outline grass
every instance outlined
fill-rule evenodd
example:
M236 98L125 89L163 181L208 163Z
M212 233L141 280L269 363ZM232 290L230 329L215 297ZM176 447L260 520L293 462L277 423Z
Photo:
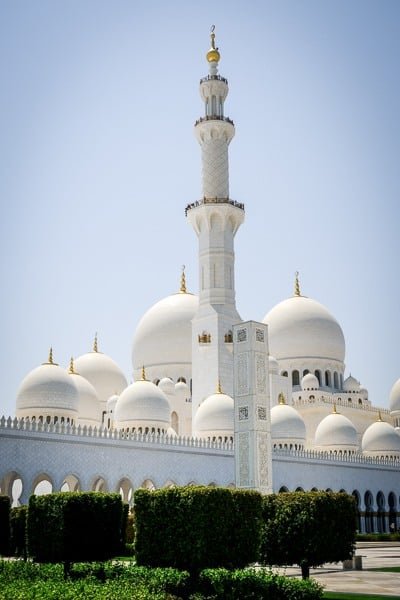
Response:
M325 592L323 596L323 600L385 600L399 600L399 596L393 596L370 594L355 593L339 592Z
M400 566L391 566L389 567L380 567L368 569L368 570L372 571L391 572L396 573L400 573Z

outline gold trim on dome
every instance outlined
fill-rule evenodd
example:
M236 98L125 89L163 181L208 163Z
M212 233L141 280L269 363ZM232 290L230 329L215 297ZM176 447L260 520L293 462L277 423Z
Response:
M212 25L211 30L210 36L211 40L211 46L206 56L208 62L219 62L220 58L220 54L217 47L215 45L215 35L214 31L215 29L215 25Z
M187 293L186 282L185 269L185 265L182 265L182 269L180 283L180 293L184 293L185 294Z
M296 270L295 275L294 292L294 296L300 297L301 296L299 280L299 272L297 271Z

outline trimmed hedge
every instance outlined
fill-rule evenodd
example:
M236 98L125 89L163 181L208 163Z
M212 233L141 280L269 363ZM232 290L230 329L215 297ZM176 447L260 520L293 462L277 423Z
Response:
M36 562L62 562L67 563L81 561L105 560L117 555L120 551L122 539L122 501L119 494L108 494L92 492L62 492L40 496L31 496L29 502L27 524L28 553Z
M356 505L353 497L344 493L320 492L292 492L294 493L272 494L263 497L263 515L264 519L261 548L261 563L268 565L290 565L297 564L301 567L303 578L309 576L309 568L318 566L328 562L337 562L350 558L354 552L356 535Z
M323 595L323 588L314 580L299 580L282 576L268 571L251 569L230 571L223 569L208 569L201 572L199 579L199 592L208 599L217 600L320 600Z
M27 505L12 508L10 514L10 555L26 558L27 554L26 537Z
M0 555L7 556L9 553L10 531L10 515L11 505L9 497L5 495L0 495Z
M145 490L137 490L134 497L135 507L136 540L135 545L137 564L149 566L170 567L189 571L193 576L205 568L219 566L228 568L243 567L257 560L260 540L262 507L260 494L253 491L233 490L225 488L215 488L188 486L151 491Z

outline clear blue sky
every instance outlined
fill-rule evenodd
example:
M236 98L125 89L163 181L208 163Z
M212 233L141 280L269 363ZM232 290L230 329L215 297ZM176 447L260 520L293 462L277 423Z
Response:
M246 204L246 221L236 237L236 284L238 309L244 319L260 320L273 305L292 294L294 271L300 270L302 293L324 303L342 325L347 345L346 368L369 389L372 403L386 407L391 386L400 375L399 271L400 41L400 2L388 0L282 1L222 1L209 5L185 1L156 2L83 0L53 1L2 0L0 7L0 68L3 89L0 97L1 303L1 413L13 414L17 389L23 376L46 359L51 344L56 361L66 366L71 355L78 356L91 348L94 333L98 330L100 349L114 358L131 380L131 342L138 319L154 302L178 289L181 264L186 263L189 289L197 292L197 239L184 217L184 205L201 197L201 151L192 133L194 120L204 112L198 92L198 79L205 74L210 25L214 23L221 55L220 71L231 83L225 111L236 123L236 136L230 147L231 197Z

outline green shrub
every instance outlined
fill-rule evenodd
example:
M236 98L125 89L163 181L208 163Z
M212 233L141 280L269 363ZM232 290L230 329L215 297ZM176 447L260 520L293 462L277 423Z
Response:
M9 554L10 532L10 506L11 506L9 497L5 495L0 495L0 555L6 556Z
M356 530L356 508L354 498L346 493L317 492L295 492L282 494L272 494L263 497L263 520L260 562L267 565L288 565L297 564L301 567L303 578L309 576L309 568L321 565L327 562L337 562L350 558L354 551Z
M10 514L10 555L26 558L27 554L26 539L27 505L12 508Z
M400 541L400 532L393 533L358 533L356 537L357 541Z
M91 492L68 492L51 494L40 496L31 496L29 503L27 523L28 551L30 556L37 562L58 562L62 561L66 564L72 562L92 560L105 560L118 554L121 548L122 506L122 500L119 494L107 494Z
M151 491L138 489L135 493L135 511L136 533L135 551L138 564L148 566L171 567L188 571L194 575L204 568L220 566L228 568L243 567L257 560L260 538L261 514L261 495L256 492L230 489L188 486Z
M285 577L268 571L251 569L231 571L224 569L208 569L201 572L199 579L199 591L203 597L214 600L315 600L320 600L323 594L322 587L313 580L299 580Z

